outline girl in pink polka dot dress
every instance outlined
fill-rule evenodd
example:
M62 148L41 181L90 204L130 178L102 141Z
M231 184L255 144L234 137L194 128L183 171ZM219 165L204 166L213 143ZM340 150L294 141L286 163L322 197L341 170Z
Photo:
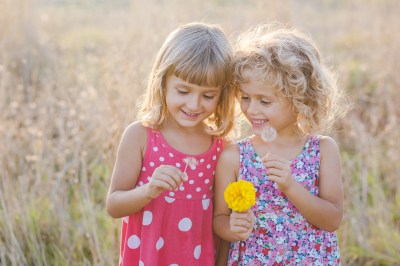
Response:
M278 29L272 32L267 26L259 26L242 35L239 39L234 59L235 71L235 78L240 88L239 96L241 109L254 134L225 148L217 165L215 189L214 230L221 238L231 242L227 265L340 265L340 255L337 236L335 232L341 222L343 210L343 190L341 176L340 152L336 143L332 138L317 133L329 127L342 109L338 102L338 90L330 73L322 63L317 49L308 37L293 29ZM256 190L256 203L247 213L238 213L229 210L224 200L224 192L228 184L239 179L251 182ZM249 217L248 213L255 215Z
M216 164L223 147L224 138L233 127L234 115L235 91L231 84L231 48L225 35L219 27L203 23L191 23L178 28L169 35L157 55L150 75L146 93L141 103L137 121L127 127L122 137L120 144L107 199L107 210L113 218L122 218L122 229L119 265L215 265L217 240L212 232L213 188Z

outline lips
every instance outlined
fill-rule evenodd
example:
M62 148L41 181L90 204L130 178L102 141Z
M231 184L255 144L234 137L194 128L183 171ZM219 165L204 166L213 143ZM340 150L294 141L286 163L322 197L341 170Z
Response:
M192 113L186 112L182 110L181 110L185 115L186 116L192 119L194 119L198 117L201 113Z
M250 121L253 127L262 127L269 121L264 119L263 120L259 119L258 119L251 119Z

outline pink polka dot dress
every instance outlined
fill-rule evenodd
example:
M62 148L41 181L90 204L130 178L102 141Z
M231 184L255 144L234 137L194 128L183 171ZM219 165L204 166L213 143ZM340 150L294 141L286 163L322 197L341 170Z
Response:
M176 191L166 191L148 204L140 211L122 219L122 230L120 256L120 265L128 266L135 265L145 266L162 265L176 266L181 265L214 265L214 237L212 229L212 216L213 208L212 204L214 176L217 160L222 150L222 140L216 138L207 152L197 155L190 155L184 154L172 148L163 138L160 132L148 128L148 139L141 172L136 186L141 186L148 183L155 169L161 165L173 165L184 171L186 164L183 160L188 157L192 157L199 161L197 165L187 166L188 180Z

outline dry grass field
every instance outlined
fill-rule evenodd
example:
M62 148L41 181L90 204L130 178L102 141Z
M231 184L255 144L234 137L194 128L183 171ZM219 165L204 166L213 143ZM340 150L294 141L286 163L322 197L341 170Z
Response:
M220 24L230 36L259 23L276 21L308 31L319 46L325 58L337 72L340 86L345 89L352 103L352 110L336 126L337 130L331 134L340 145L343 163L343 179L345 187L345 214L339 233L343 265L400 265L400 74L400 15L400 3L396 0L310 0L300 1L278 0L263 1L259 0L165 1L46 0L0 0L0 266L9 265L116 265L118 260L119 234L120 221L111 219L105 211L105 199L118 143L124 128L135 119L135 105L137 97L141 94L154 57L166 35L180 24L195 21L202 21Z

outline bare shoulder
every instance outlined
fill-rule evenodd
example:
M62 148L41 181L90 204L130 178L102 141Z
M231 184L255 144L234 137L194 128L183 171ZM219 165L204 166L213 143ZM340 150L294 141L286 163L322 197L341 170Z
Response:
M142 137L147 138L147 128L140 123L142 122L136 121L127 126L124 132L124 135L138 137Z
M224 148L220 156L219 163L223 164L224 165L229 165L231 166L235 165L239 165L239 152L238 148L237 143L233 141L231 141L224 143Z
M334 153L339 154L339 148L335 140L332 138L328 136L321 136L320 144L320 148L321 154L326 154L328 155Z
M127 150L139 150L137 149L143 150L146 144L147 140L147 128L144 126L138 121L137 121L133 123L129 125L128 125L124 131L121 141L121 147L126 147Z
M226 137L222 139L223 141L223 146L225 147L231 144L234 144L235 143L234 139L227 137Z

